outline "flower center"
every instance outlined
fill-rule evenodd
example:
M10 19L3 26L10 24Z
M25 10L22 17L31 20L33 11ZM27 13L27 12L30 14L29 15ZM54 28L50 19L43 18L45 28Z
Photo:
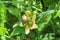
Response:
M27 23L29 26L32 26L33 23L31 21Z

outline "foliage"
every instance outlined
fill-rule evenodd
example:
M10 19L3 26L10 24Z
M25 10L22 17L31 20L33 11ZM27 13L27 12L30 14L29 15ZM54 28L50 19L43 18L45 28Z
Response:
M60 36L59 38L60 34L60 0L48 0L50 1L46 0L7 0L9 1L5 0L1 0L0 3L0 40L60 40ZM27 31L28 34L25 33L26 29ZM28 18L28 22L27 20Z

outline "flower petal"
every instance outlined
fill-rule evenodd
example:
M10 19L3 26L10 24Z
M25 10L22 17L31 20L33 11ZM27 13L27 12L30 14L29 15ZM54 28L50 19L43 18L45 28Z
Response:
M26 27L25 30L25 34L29 34L30 30L30 29Z
M25 34L29 34L30 30L31 29L25 29Z
M27 20L27 16L25 14L24 16L23 14L22 19L26 21Z
M23 27L22 21L20 24L20 27Z
M35 13L32 17L32 22L35 23L36 16Z
M37 24L33 24L33 26L29 29L33 30L31 29L36 29L38 27Z

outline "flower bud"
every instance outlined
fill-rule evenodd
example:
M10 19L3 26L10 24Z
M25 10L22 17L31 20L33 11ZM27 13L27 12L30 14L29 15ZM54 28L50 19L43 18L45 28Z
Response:
M27 20L27 16L23 15L22 18L25 22Z
M25 1L25 4L28 5L28 1Z
M28 9L25 13L28 17L31 13Z

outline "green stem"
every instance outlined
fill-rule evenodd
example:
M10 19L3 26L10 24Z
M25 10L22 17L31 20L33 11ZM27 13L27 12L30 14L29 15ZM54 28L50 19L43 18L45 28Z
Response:
M37 8L33 6L31 7L33 8L41 12L42 12L42 10Z
M55 26L51 20L50 21L51 25L52 23L54 34L55 32ZM55 38L55 33L54 36Z

